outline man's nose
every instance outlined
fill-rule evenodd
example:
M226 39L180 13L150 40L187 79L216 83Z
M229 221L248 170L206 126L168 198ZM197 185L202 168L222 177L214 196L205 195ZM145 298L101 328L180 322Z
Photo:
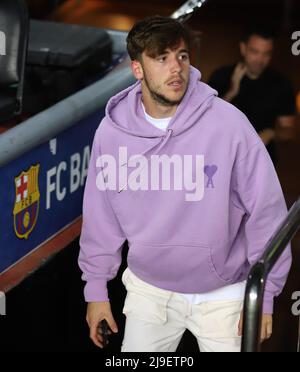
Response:
M266 59L265 55L259 55L257 59L259 63L263 63L267 60Z
M181 72L182 70L182 65L180 60L176 57L174 57L171 62L171 71L172 73L177 72Z

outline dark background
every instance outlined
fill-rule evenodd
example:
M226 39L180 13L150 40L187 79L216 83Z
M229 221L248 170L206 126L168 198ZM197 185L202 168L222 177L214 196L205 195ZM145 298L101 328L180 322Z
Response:
M247 24L255 22L264 23L278 31L277 45L273 65L285 73L293 82L296 90L300 92L300 76L299 72L300 58L292 55L291 50L292 41L291 36L294 31L300 30L300 2L295 0L208 0L203 7L188 23L193 28L202 32L201 62L200 67L204 80L208 80L209 75L220 65L235 62L239 55L237 46L244 29ZM183 4L185 0L150 0L132 0L128 2L121 0L69 0L65 1L45 0L27 0L33 17L48 18L57 21L85 24L93 26L127 30L131 28L135 21L148 15L160 14L166 16L171 14Z

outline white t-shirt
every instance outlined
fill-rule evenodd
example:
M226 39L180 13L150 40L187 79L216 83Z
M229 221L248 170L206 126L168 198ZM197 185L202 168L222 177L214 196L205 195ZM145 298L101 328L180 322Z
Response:
M215 290L210 292L199 294L182 294L190 303L194 304L198 304L203 302L212 301L223 301L238 300L243 299L245 294L246 282L242 282L231 285L226 286L220 289ZM159 119L154 118L147 114L144 106L142 102L143 111L148 122L155 126L159 129L166 131L168 125L172 118L172 117L167 118Z
M145 108L142 102L142 105L144 112L146 118L148 122L149 122L159 129L166 131L168 125L172 118L173 117L157 119L152 117L146 113Z

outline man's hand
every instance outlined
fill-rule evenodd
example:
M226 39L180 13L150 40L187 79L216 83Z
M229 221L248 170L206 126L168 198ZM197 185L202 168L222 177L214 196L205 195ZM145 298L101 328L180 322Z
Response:
M230 90L224 95L223 99L229 102L230 102L239 94L241 82L247 71L247 67L243 63L239 63L236 67L231 78L231 83Z
M273 316L269 314L263 314L262 319L261 333L260 342L263 343L263 342L271 337L273 329ZM243 324L243 313L242 311L238 327L238 335L241 336L242 336Z
M113 317L111 310L110 302L93 302L88 304L87 311L86 319L90 329L90 337L96 346L103 348L103 339L102 335L98 331L99 323L105 318L111 330L115 333L119 332L118 331L117 325ZM109 329L108 334L111 334L111 331Z
M272 336L273 326L273 316L268 314L264 314L262 318L261 338L261 342L263 342L268 339Z
M263 142L266 146L275 138L275 130L271 129L265 129L259 133L259 135Z

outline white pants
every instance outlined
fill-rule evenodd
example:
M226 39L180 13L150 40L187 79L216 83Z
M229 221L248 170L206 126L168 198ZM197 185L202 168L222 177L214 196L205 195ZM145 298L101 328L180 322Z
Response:
M186 329L190 331L196 338L201 352L239 352L241 348L241 339L238 335L238 324L243 304L243 299L231 301L216 301L206 302L196 305L190 303L180 294L154 287L140 279L127 268L123 273L122 281L127 291L123 312L126 316L125 332L121 352L175 352Z

